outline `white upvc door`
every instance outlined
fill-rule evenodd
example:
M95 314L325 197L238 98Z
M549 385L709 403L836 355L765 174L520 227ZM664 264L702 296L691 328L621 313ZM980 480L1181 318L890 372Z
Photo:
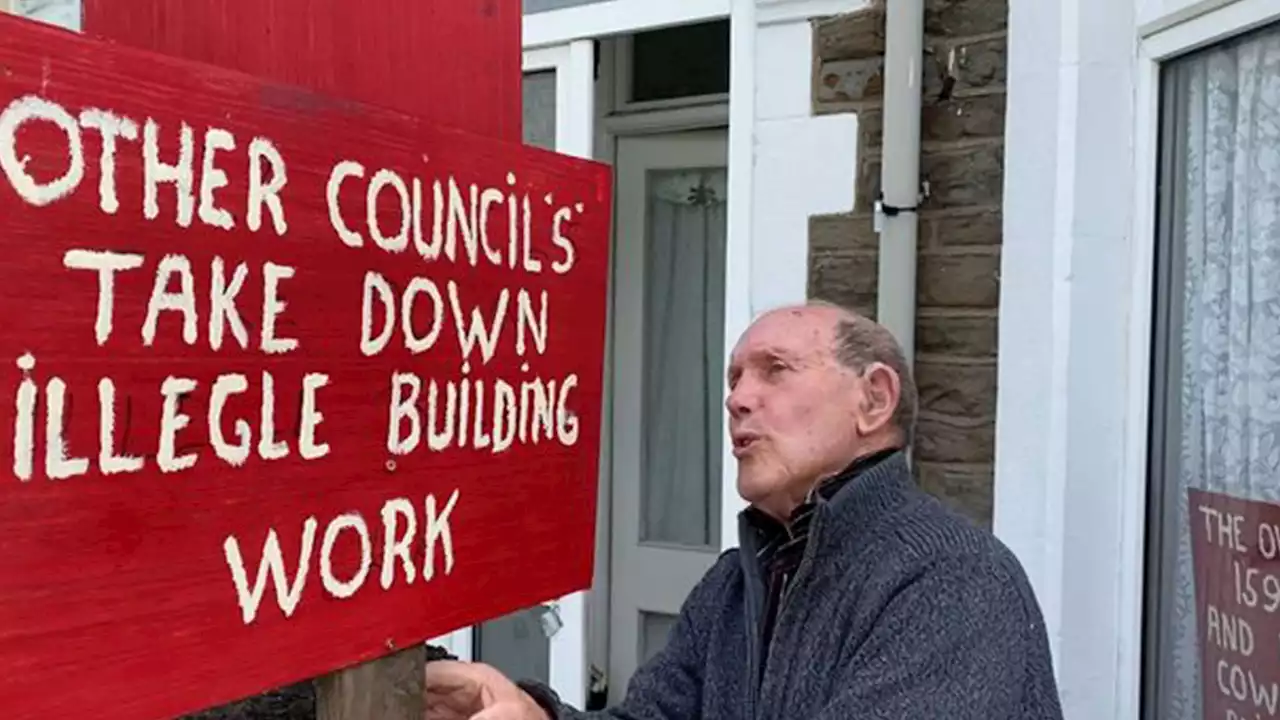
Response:
M579 708L586 704L588 685L586 594L580 592L473 627L461 629L436 640L462 659L488 662L514 675L539 674L567 702ZM523 59L525 142L569 155L588 158L593 155L595 98L594 79L594 46L591 40L582 40L525 51Z
M611 700L620 699L636 667L665 644L667 634L688 593L713 564L721 549L725 282L727 154L727 132L721 129L619 138L617 142L614 341L612 371L612 532L610 565L609 682Z

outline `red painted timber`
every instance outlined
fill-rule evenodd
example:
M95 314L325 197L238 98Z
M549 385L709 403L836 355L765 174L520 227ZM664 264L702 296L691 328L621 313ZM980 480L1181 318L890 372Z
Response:
M326 94L381 106L478 134L518 142L521 138L521 0L381 0L365 3L342 0L83 0L83 27L86 34L195 61L213 64Z

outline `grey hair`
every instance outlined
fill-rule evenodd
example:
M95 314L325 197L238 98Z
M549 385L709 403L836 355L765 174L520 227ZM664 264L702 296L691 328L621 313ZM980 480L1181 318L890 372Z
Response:
M838 362L862 374L871 364L880 363L893 370L898 375L900 388L898 403L891 420L902 435L905 446L910 447L914 443L918 409L918 391L911 367L898 341L887 328L851 309L828 301L814 300L809 305L836 309L844 316L836 324L834 354Z

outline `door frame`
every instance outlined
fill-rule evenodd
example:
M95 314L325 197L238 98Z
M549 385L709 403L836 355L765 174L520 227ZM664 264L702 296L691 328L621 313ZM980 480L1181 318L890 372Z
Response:
M619 240L613 247L614 283L614 304L624 323L613 325L613 341L618 361L611 366L612 386L610 414L613 428L632 429L642 423L643 387L634 383L643 376L644 316L644 247L648 234L638 233L634 225L645 223L644 181L636 173L642 170L672 167L699 167L708 163L728 167L727 127L701 127L661 133L650 132L615 135L615 234ZM624 654L641 647L639 612L654 611L677 616L685 596L713 564L721 551L721 532L706 547L679 547L664 543L641 543L639 537L642 476L638 467L642 453L638 438L627 432L610 438L612 459L610 477L614 492L608 503L612 539L607 550L615 578L609 587L607 675L610 689L620 691L639 664ZM668 556L663 577L685 577L689 586L673 604L652 584L635 578L636 566L654 562L639 557L646 554L662 554L674 551L682 554ZM708 509L721 517L725 490L721 477L706 479L719 487L720 504ZM641 562L632 564L625 573L618 561L625 554ZM643 196L632 200L623 196L624 182ZM628 160L627 143L653 143L650 147L639 146ZM699 560L686 559L685 553L700 555ZM706 163L688 159L705 155ZM704 559L706 566L693 571ZM623 243L624 228L630 231Z
M524 50L522 64L522 72L554 71L556 79L555 120L555 148L557 152L581 158L592 158L594 154L595 127L595 48L592 40L575 40L561 44ZM550 687L566 702L576 707L585 706L590 682L587 655L587 592L578 592L544 603L547 610L559 616L560 628L549 640ZM434 639L433 643L445 647L460 659L468 661L476 659L475 626L468 626ZM597 519L597 534L604 530Z

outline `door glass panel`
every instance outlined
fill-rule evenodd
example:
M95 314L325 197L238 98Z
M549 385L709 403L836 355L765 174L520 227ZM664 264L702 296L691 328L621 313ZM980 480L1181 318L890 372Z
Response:
M510 678L538 680L545 683L549 681L549 640L543 630L541 621L542 611L540 605L483 623L477 629L474 643L478 660L495 666Z
M475 659L492 665L512 678L549 682L550 641L543 629L543 609L538 605L484 623L477 627L473 641ZM556 74L554 70L526 72L523 78L523 139L526 144L554 150L556 131Z
M677 621L679 616L659 613L641 612L640 655L639 661L642 665L665 647L669 636Z
M724 298L727 172L724 168L649 171L646 184L647 210L644 280L644 327L641 474L641 542L718 548L720 535L721 419L723 394Z

